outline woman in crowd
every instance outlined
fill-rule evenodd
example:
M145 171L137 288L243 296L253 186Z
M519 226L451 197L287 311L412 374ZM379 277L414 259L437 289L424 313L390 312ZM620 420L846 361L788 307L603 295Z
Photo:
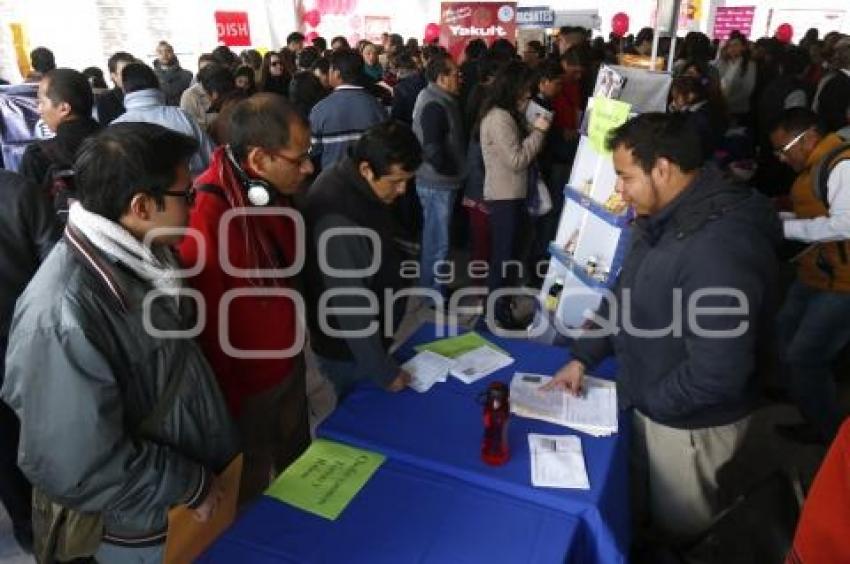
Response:
M361 53L364 60L364 73L373 81L378 82L383 80L384 70L378 59L378 50L376 45L367 42L364 46Z
M543 148L546 133L551 125L549 118L540 116L529 127L524 114L531 98L533 72L521 62L509 61L497 74L481 109L478 135L481 145L485 172L483 193L489 213L490 235L490 266L487 289L491 292L514 285L510 268L503 268L507 262L517 260L518 240L525 215L525 201L527 196L529 167ZM514 317L509 296L497 300L494 313L497 321L505 328L519 328L525 324Z
M238 67L234 74L235 82L237 90L239 90L249 95L254 94L257 90L255 81L255 77L253 69L246 65Z
M709 90L709 78L696 78L689 76L681 76L674 80L671 87L671 96L670 111L675 112L687 113L689 120L699 132L703 143L703 156L705 160L711 159L721 143L725 132L728 127L728 119L722 101L711 97Z
M720 57L716 64L720 77L720 84L731 115L739 125L749 125L750 101L756 82L756 65L751 62L749 46L745 37L738 32L733 32L726 44L722 49Z
M270 51L266 53L263 59L261 78L261 90L267 92L271 92L286 96L288 92L290 77L285 71L282 58L278 52Z

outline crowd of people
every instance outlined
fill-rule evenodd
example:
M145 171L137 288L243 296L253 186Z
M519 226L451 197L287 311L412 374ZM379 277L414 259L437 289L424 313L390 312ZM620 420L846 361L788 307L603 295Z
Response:
M111 90L98 69L57 68L53 53L41 46L30 55L41 118L56 136L28 145L17 173L0 170L0 278L0 342L5 359L0 407L0 493L20 544L47 561L94 557L101 563L161 560L169 507L185 504L206 522L222 498L217 476L239 451L245 458L238 504L252 502L310 443L303 348L309 346L339 399L362 380L398 392L412 382L388 350L405 310L404 289L416 285L424 306L441 311L458 284L441 275L459 247L484 267L468 282L486 288L485 295L526 285L539 287L564 204L563 193L578 149L582 119L600 67L627 53L646 58L654 48L651 28L626 38L592 39L588 29L563 27L551 46L473 39L457 61L442 47L385 33L382 43L312 40L294 31L281 51L235 53L223 45L199 57L196 75L182 68L169 42L160 42L152 66L124 51L107 60ZM636 530L653 539L688 539L706 528L722 507L717 474L736 454L763 395L784 396L798 407L805 422L777 429L786 439L830 445L842 422L833 369L850 340L850 269L846 246L850 227L850 37L812 31L797 45L733 34L722 45L695 31L672 47L668 37L657 41L659 56L674 59L668 112L634 117L610 137L620 196L636 210L633 240L614 292L619 312L615 336L581 336L552 384L578 394L586 372L612 354L618 358L620 407L633 408L632 475ZM627 326L663 330L674 316L676 291L685 304L710 286L737 292L704 300L703 332L635 336ZM525 328L530 320L516 299L503 294L488 312L503 329ZM552 204L543 214L529 213L538 179L542 179ZM789 288L782 284L782 258L791 258L796 274ZM529 121L525 113L531 101L545 110ZM516 261L529 267L518 274L502 266ZM772 379L761 376L765 364L775 369ZM465 309L484 311L484 300ZM306 317L309 344L299 321Z

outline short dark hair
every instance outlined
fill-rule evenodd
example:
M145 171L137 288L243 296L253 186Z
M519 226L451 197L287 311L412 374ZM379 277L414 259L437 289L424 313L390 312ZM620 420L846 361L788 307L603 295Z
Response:
M389 36L389 46L396 48L400 48L404 47L404 41L403 37L399 34L394 33Z
M262 67L263 61L262 55L258 51L254 49L248 49L240 52L240 59L243 64L247 65L253 69L258 69Z
M483 39L479 38L475 38L468 43L464 50L465 60L475 60L479 59L485 55L487 51L487 46Z
M215 63L211 63L198 71L196 77L203 89L208 95L217 94L221 96L228 94L235 89L235 79L232 72L228 67Z
M37 47L30 52L30 60L32 68L39 73L44 74L56 69L55 59L52 51L44 47Z
M243 162L252 146L272 150L289 147L290 139L290 129L293 124L297 123L309 128L307 122L287 99L275 93L263 92L252 96L238 103L231 113L228 127L231 150L238 161Z
M357 164L366 162L378 178L388 174L393 165L398 165L407 172L415 172L422 162L422 147L410 128L400 122L390 120L374 126L365 132L351 150L351 158Z
M89 82L90 86L94 89L106 89L108 87L105 81L102 69L93 66L85 68L82 72Z
M431 82L436 82L440 76L444 76L449 73L451 66L454 62L449 54L439 53L429 59L426 68L426 77Z
M446 52L442 46L435 44L426 44L421 50L422 59L426 62L432 58Z
M159 88L159 81L155 73L152 68L145 64L140 62L136 62L128 64L124 67L121 74L123 91L127 94L147 89Z
M410 51L406 47L392 54L390 58L390 64L396 71L401 70L417 70L417 65Z
M700 168L703 163L703 156L701 140L699 134L686 115L682 113L646 113L631 119L621 126L611 132L607 141L608 148L612 151L621 147L631 150L634 159L646 173L650 172L659 158L664 158L675 164L684 172L689 172Z
M535 83L538 83L543 80L555 80L562 77L565 72L559 61L554 59L545 59L535 70Z
M508 40L503 38L498 38L490 45L489 53L496 58L505 61L506 61L516 58L517 52L515 45Z
M635 39L634 44L639 45L647 41L652 42L654 39L654 30L649 27L643 27L638 33Z
M319 50L313 46L308 46L303 49L296 57L298 67L302 69L310 69L321 56Z
M234 52L228 47L224 45L220 45L212 51L212 55L220 64L231 67L238 65L238 58Z
M306 38L304 34L296 31L291 33L287 36L286 41L287 46L292 43L297 42L304 42Z
M313 71L319 70L318 71L323 74L328 74L330 69L330 63L328 59L323 57L317 60L313 65L310 70Z
M536 40L532 40L527 43L527 50L534 51L538 58L544 59L546 55L546 51L543 45L540 41Z
M779 59L779 63L782 68L783 74L787 76L797 76L806 71L810 64L811 60L808 50L797 46L789 46L782 51Z
M810 109L802 107L787 109L778 121L774 124L771 133L780 129L793 135L796 135L810 129L815 129L819 134L824 135L827 130L819 116Z
M47 81L46 96L55 104L68 103L74 116L83 117L91 117L92 109L94 102L94 96L89 82L85 75L73 69L65 68L58 68L48 72L43 79Z
M198 58L198 64L199 68L203 63L219 63L215 56L212 55L212 53L202 53Z
M188 161L198 149L198 143L194 139L158 125L147 123L118 123L106 128L82 144L75 163L75 189L80 202L87 210L115 222L126 213L134 196L141 192L152 196L160 207L164 205L164 194L176 181L176 168L181 162Z
M330 68L338 70L344 83L349 84L357 83L363 72L364 62L362 56L355 51L346 49L332 52L328 59L330 64Z
M319 36L312 40L312 45L318 49L322 53L327 50L328 46L327 41L324 37Z
M122 62L129 64L136 61L135 57L131 54L127 52L123 51L118 51L109 57L107 63L108 71L111 73L116 73L118 64Z
M346 37L342 36L335 36L331 41L331 46L336 43L341 43L343 49L350 49L350 45Z

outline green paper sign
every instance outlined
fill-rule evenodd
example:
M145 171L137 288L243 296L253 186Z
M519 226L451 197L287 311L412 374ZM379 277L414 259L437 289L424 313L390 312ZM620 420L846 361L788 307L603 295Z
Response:
M304 454L300 457L281 474L266 492L267 495L304 510L330 520L335 520L385 460L384 455L322 439L316 439Z
M415 352L429 351L448 358L455 358L467 352L474 350L483 346L488 346L497 351L507 354L504 350L487 340L477 333L473 331L454 337L442 339L414 347Z
M610 154L605 145L610 132L627 121L631 108L630 104L613 99L598 97L593 100L589 124L589 138L591 146L597 153L604 155Z

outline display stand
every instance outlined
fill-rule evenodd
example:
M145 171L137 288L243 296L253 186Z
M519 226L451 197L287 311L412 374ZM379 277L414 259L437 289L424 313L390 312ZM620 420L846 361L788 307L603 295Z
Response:
M593 99L589 100L587 114L581 128L579 145L568 185L564 187L565 201L555 240L549 244L550 264L540 294L538 315L529 330L530 337L547 343L560 342L584 324L590 311L597 310L604 292L616 284L628 244L633 213L621 201L615 191L617 178L611 156L592 144L589 128L595 106L602 106L603 102L593 103L600 98L614 99L630 105L630 115L653 111L665 111L671 80L670 74L617 66L603 66L599 73Z

